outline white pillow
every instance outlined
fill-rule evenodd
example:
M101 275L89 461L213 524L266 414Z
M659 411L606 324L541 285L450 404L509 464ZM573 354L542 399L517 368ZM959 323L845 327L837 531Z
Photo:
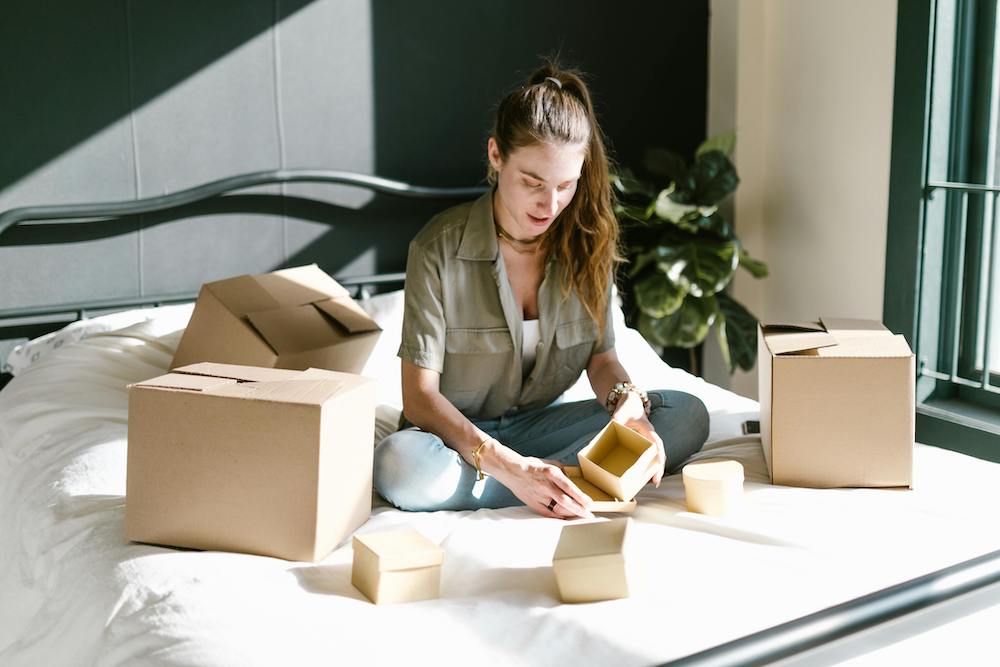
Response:
M125 328L139 323L154 320L179 329L185 327L193 308L193 303L150 309L133 309L73 322L60 329L31 340L12 349L2 370L16 376L42 358L72 343L103 333Z
M362 375L377 379L375 439L376 443L397 430L402 411L401 380L400 360L397 355L400 343L404 304L404 293L402 289L361 299L359 304L383 330L369 359L362 371Z

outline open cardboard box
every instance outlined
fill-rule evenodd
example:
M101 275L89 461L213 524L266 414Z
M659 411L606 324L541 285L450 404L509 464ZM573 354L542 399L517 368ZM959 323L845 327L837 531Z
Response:
M590 509L593 513L623 512L630 513L634 511L637 505L634 499L624 501L609 494L587 480L583 475L581 466L564 466L563 471L567 478L572 482L586 495L591 499L592 503Z
M353 541L352 584L376 604L398 603L439 598L441 569L445 550L415 530L405 529L373 532L354 536Z
M614 519L564 525L553 558L553 567L560 595L564 602L586 602L625 598L629 595L626 555L628 530L631 520L627 517Z
M360 376L317 369L297 371L206 363L178 368L171 373L130 385L125 520L125 538L138 542L268 555L291 560L315 562L325 557L338 543L367 520L371 510L374 414L374 381Z
M360 374L382 330L350 296L347 290L315 265L307 265L254 276L245 275L203 284L194 311L173 358L171 368L207 361L265 367L294 369L319 368Z
M578 454L581 471L585 480L619 502L631 501L639 491L653 476L656 445L628 427L612 421L586 446Z
M881 323L870 320L823 317L819 322L758 325L760 422L763 450L773 484L812 487L912 487L912 455L914 440L914 356L905 339L888 331Z

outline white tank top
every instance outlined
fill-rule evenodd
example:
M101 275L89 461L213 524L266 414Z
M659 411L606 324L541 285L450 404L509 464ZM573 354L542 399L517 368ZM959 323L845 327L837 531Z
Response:
M535 363L537 347L540 339L539 324L538 319L532 320L524 320L522 331L522 377L525 378L529 375Z

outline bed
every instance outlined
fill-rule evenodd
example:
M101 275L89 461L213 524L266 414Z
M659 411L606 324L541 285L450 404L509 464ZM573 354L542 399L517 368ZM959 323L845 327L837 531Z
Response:
M878 664L954 660L957 641L976 650L963 664L995 664L1000 654L1000 607L995 556L955 570L941 570L1000 550L1000 466L941 449L914 445L914 490L792 488L769 485L759 440L741 433L741 423L758 415L758 404L665 364L617 312L615 322L618 353L637 385L681 390L700 396L712 416L709 442L691 460L726 458L741 462L746 472L746 507L737 515L721 519L686 512L680 475L669 476L658 489L648 486L639 495L630 536L631 596L622 600L572 605L560 603L550 564L562 524L522 508L468 512L406 513L376 498L371 518L358 533L407 526L445 547L440 599L395 606L373 606L350 583L351 548L349 538L317 565L234 553L195 551L129 543L123 537L128 385L164 372L192 311L191 303L128 310L76 323L25 345L8 359L15 378L0 392L0 665L143 665L494 664L759 664L845 634L844 605L892 586L903 592L914 578L946 597L975 588L950 605L881 625L882 640L868 632L798 655L803 664ZM397 289L361 300L384 331L363 373L377 379L376 439L394 429L400 408L398 347L403 293ZM773 641L797 641L768 628L790 627L804 617L824 625L793 652L776 651ZM562 400L594 398L583 377ZM751 654L738 652L766 640L772 643Z

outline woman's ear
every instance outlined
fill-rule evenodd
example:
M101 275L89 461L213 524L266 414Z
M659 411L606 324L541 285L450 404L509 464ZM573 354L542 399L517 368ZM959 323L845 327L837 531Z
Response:
M490 136L488 140L487 149L487 153L489 162L494 171L499 171L502 165L502 159L499 147L494 137Z

